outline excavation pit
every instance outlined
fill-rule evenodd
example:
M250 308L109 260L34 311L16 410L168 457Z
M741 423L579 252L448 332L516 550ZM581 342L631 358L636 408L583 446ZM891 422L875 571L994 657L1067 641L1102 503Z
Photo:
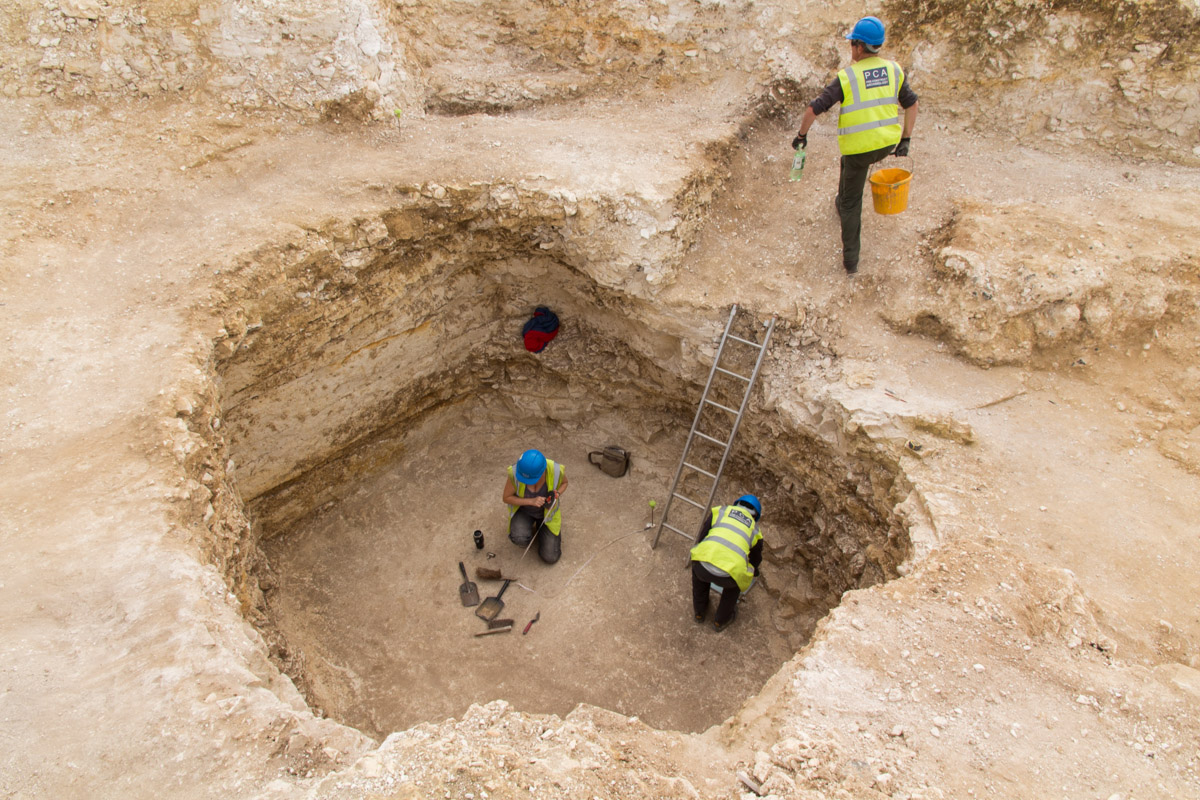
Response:
M633 715L657 727L698 732L730 716L809 639L816 624L847 590L886 581L909 552L906 532L893 513L895 477L887 465L849 457L765 407L756 388L716 502L754 491L764 502L765 578L745 597L734 625L720 633L693 620L686 540L667 530L654 550L650 500L662 510L727 310L663 309L599 285L547 258L414 257L408 245L360 266L354 280L342 280L326 254L308 255L281 269L269 257L245 271L230 336L218 348L224 438L237 472L235 494L254 524L242 533L261 595L251 601L277 661L318 712L378 737L419 723L463 715L469 705L504 698L520 711L563 715L582 702ZM501 500L506 468L528 447L537 447L566 468L562 560L549 566L507 540L507 511ZM459 602L460 560L486 598L501 584L475 578L476 567L492 567L520 579L503 596L513 632L476 638L487 625ZM518 335L533 297L557 310L564 323L558 337L540 354L525 353ZM588 462L588 453L612 443L633 451L633 468L622 478L608 477ZM485 547L474 549L474 530L483 531ZM708 488L694 483L688 491L703 499ZM683 511L671 521L694 530Z
M269 603L290 647L302 649L309 699L339 720L376 734L462 714L470 704L503 698L519 710L564 715L581 701L636 716L658 727L698 731L727 717L794 653L786 631L777 630L771 618L772 600L762 588L748 594L735 626L720 634L693 621L682 539L650 549L649 499L661 497L672 466L647 457L639 435L624 433L618 415L575 430L497 413L505 404L484 399L440 413L411 434L403 457L265 548L279 583ZM525 447L535 445L563 464L570 483L563 500L563 556L551 567L506 539L507 515L501 500L506 468ZM464 562L482 598L497 594L501 582L476 579L476 567L493 567L519 579L505 592L501 617L515 620L512 633L476 638L487 624L459 602L457 561ZM587 462L587 450L608 441L635 442L635 468L623 478L608 477ZM783 539L798 535L787 523L771 525L769 535ZM474 548L472 531L483 531L484 550ZM538 614L538 621L523 635L524 626Z

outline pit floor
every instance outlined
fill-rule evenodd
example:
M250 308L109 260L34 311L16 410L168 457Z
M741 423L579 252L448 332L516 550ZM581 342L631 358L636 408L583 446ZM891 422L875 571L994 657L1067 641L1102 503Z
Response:
M634 415L613 413L583 427L515 419L496 402L473 400L431 420L409 434L403 456L383 472L362 482L341 501L264 545L280 582L269 598L272 612L292 651L303 653L310 702L330 717L378 737L423 722L461 716L469 705L503 698L522 711L563 715L582 702L637 716L655 727L698 732L727 718L795 653L795 633L772 621L774 602L759 585L744 598L733 626L721 632L693 621L686 540L667 530L653 551L649 499L662 506L687 429L649 439L668 441L654 453L626 427ZM563 556L553 567L508 541L506 509L501 499L506 467L530 446L563 463L570 485L563 499ZM520 579L506 591L500 617L515 619L513 632L476 638L487 624L459 602L460 559L484 598L496 594L501 583L475 579L476 566L495 567ZM615 443L633 451L633 467L623 478L609 477L587 462L587 452ZM768 508L763 535L779 539L797 532L771 525ZM740 487L724 480L716 502L728 501ZM485 549L474 549L472 531L484 532ZM540 611L540 619L525 636L521 629ZM764 562L766 581L771 582L771 565Z

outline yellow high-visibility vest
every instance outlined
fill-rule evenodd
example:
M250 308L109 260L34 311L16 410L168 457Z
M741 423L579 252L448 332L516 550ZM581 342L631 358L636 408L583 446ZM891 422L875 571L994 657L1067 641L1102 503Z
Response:
M691 559L713 565L727 573L736 581L741 592L748 590L753 578L749 557L750 550L761 538L757 523L749 510L739 506L722 506L712 509L712 524L704 539L691 549Z
M551 460L547 459L546 466L546 474L549 490L554 492L561 481L562 473L562 466ZM561 523L561 505L555 509L553 517L545 523L545 529L556 536L560 535ZM507 475L516 488L516 496L524 498L527 485L523 483L515 476L515 465L507 467ZM510 521L518 507L514 505L508 505L508 513Z
M838 141L840 152L844 155L864 153L897 144L902 136L903 128L900 118L898 96L904 77L903 71L896 63L874 56L859 60L838 73L843 95L838 121Z

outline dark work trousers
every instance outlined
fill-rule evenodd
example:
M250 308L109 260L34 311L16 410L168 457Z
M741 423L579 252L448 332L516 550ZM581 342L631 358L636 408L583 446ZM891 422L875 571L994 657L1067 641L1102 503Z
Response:
M520 506L510 520L509 537L511 541L521 547L527 546L542 522L541 509L537 509L538 513L535 517L533 510L526 506ZM555 564L561 557L561 537L555 535L547 528L543 527L541 531L537 533L538 541L537 545L539 556L544 563Z
M709 606L710 584L716 584L722 587L721 598L713 621L722 625L730 621L735 615L740 590L735 580L729 576L718 577L707 570L700 561L692 561L693 608L696 615L702 617L706 615Z
M848 269L857 267L860 254L861 218L864 190L871 166L886 157L895 149L895 144L887 147L853 155L842 155L840 162L840 174L838 194L835 201L841 225L843 252L843 266Z

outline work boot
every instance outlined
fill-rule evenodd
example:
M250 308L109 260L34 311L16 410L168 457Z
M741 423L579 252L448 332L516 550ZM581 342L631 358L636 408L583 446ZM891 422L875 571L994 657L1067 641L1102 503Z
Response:
M725 629L732 621L732 619L723 622L715 621L714 619L713 626L714 630L719 632Z
M705 615L701 614L694 614L694 618L697 623L703 623L705 619Z
M858 270L858 265L857 261L851 262L844 262L844 268L847 274L848 275L852 276L856 274Z

